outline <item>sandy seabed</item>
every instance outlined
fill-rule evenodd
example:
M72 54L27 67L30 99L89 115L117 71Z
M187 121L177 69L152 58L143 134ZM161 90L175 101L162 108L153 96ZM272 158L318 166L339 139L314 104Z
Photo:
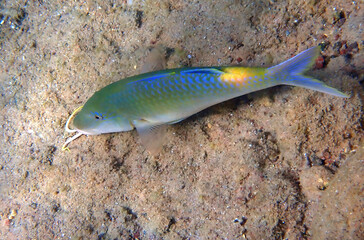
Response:
M274 1L176 1L56 1L0 1L0 229L0 239L364 239L364 218L363 82L364 76L363 33L364 1ZM167 142L158 156L152 156L142 147L136 131L79 138L70 145L70 152L60 150L65 140L64 125L71 112L86 101L98 89L125 77L137 74L150 49L157 47L166 53L168 68L187 66L219 66L223 65L270 66L281 62L306 49L320 44L322 50L320 58L309 74L350 95L348 100L296 87L280 86L250 94L212 107L168 128Z

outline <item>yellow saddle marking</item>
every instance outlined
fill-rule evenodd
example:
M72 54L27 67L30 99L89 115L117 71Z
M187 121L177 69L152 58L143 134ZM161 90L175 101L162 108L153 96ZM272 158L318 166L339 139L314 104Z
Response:
M242 83L247 81L249 77L250 77L253 75L248 73L248 69L243 67L226 67L228 68L223 68L224 73L220 75L221 80L228 82L237 83Z

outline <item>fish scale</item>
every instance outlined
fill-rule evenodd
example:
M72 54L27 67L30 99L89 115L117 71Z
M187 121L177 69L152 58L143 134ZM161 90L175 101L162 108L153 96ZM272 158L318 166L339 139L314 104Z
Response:
M154 119L157 113L161 116L170 116L170 119L166 118L165 121L170 122L175 121L177 116L180 118L185 118L184 111L195 112L221 101L241 95L243 91L251 91L251 89L258 89L260 85L257 80L252 79L243 84L235 81L225 81L216 71L196 69L198 73L183 73L183 71L171 73L172 76L166 76L158 79L154 78L150 81L145 79L133 82L128 84L129 91L125 91L131 96L126 98L131 100L128 104L128 109L134 109L129 111L130 118L137 116L141 119ZM254 72L250 69L254 74L260 74L264 73L264 69L256 68ZM246 69L239 67L240 71L246 71Z

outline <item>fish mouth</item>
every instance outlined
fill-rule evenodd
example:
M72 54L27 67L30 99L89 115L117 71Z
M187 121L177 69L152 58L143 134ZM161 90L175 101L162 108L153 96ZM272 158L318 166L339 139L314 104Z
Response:
M71 129L67 128L66 131L67 132L74 133L76 134L66 140L67 141L63 144L62 149L63 151L68 150L69 150L68 145L69 144L76 139L82 136L83 135L95 135L99 134L99 133L91 131L87 131L76 129Z
M80 132L80 130L76 129L70 129L69 126L70 123L76 115L78 113L82 110L83 106L81 106L79 107L73 111L69 118L68 119L65 125L65 131L69 133L78 132Z
M76 133L75 135L67 139L65 143L63 144L62 149L63 151L68 150L69 152L69 148L67 147L69 143L83 135L87 135L91 134L87 132L82 130L76 129L70 129L69 126L70 122L72 121L76 114L82 110L83 106L81 106L74 110L68 119L65 125L65 131L69 133Z

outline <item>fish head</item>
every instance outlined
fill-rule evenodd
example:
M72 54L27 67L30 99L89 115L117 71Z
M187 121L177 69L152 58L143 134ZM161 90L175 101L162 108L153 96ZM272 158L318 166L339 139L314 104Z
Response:
M133 128L128 120L114 115L113 113L109 113L104 111L91 110L87 109L82 109L75 117L72 124L74 129L84 134L89 135L95 135L99 134L116 132L127 131L134 129Z
M99 134L117 132L128 131L133 129L133 127L128 119L124 116L122 116L110 106L96 96L89 99L83 107L81 111L74 117L72 125L75 130L81 133L88 135L95 135Z

